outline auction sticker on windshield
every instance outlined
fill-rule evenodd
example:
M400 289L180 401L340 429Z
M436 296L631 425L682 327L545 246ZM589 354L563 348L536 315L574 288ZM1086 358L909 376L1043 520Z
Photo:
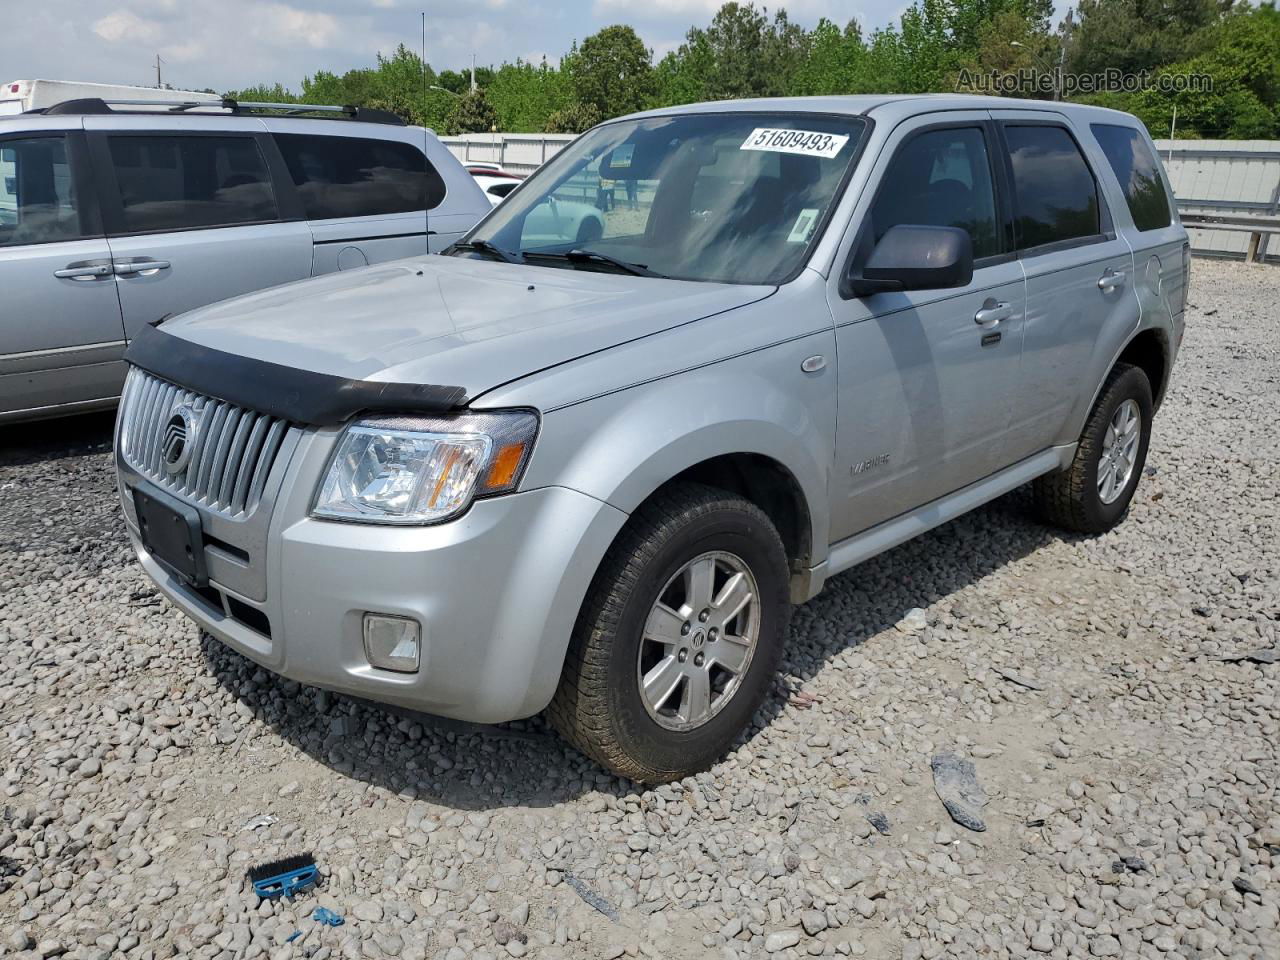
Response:
M759 150L831 158L835 157L850 138L849 136L819 132L789 129L756 128L741 145L740 150Z

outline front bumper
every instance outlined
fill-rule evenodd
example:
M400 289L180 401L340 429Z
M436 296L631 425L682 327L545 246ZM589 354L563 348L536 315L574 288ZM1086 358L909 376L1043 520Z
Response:
M554 695L574 621L598 564L627 517L614 507L568 488L548 487L477 502L462 518L436 526L402 528L316 520L306 514L312 483L285 483L259 562L265 565L265 598L252 599L217 581L211 570L211 587L198 591L171 574L140 546L130 509L126 506L131 538L141 564L163 593L204 630L265 668L293 680L360 697L469 721L491 723L532 715L542 709ZM362 621L365 611L415 618L421 626L421 661L417 674L396 673L372 667L363 654ZM128 500L128 488L149 482L125 468L120 473L122 497ZM299 458L305 463L323 462L324 452L312 449Z

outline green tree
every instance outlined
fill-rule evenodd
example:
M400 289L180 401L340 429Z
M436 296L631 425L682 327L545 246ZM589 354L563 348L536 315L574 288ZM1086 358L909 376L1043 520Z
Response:
M1230 7L1232 0L1080 0L1076 14L1076 25L1069 40L1067 70L1077 74L1097 74L1114 68L1127 73L1150 71L1197 54L1205 47L1205 31L1217 21L1224 7Z
M227 91L222 96L244 102L294 103L299 102L299 97L279 83L270 85L260 84L239 90Z
M581 133L599 123L604 119L597 108L592 104L586 104L575 101L565 107L554 111L548 118L544 127L544 133Z
M565 68L572 79L573 92L580 103L594 107L603 117L613 117L637 111L648 105L654 90L654 80L650 53L631 26L613 25L588 37L565 58Z
M497 114L487 97L483 88L456 98L455 105L445 121L445 131L451 135L470 133L488 132L495 129L497 124Z
M499 128L504 131L517 132L543 131L553 113L567 107L573 100L569 79L565 73L552 67L544 59L538 66L518 60L513 64L505 63L497 70L491 84L485 89L497 115Z

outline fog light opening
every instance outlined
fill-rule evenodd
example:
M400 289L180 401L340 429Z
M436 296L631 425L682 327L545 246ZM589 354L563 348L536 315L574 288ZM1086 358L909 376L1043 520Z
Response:
M395 672L412 673L419 671L420 659L420 628L418 622L408 618L371 613L365 613L363 619L363 640L366 657L371 666Z

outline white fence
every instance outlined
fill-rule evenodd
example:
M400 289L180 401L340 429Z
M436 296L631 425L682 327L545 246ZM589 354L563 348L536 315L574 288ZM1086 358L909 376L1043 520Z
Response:
M1157 145L1173 186L1179 210L1184 214L1217 215L1236 218L1249 216L1273 218L1280 216L1280 141L1240 140L1156 140ZM1188 226L1194 254L1212 257L1244 258L1250 239L1249 233ZM1258 259L1280 262L1280 239L1272 236L1268 253L1268 236L1262 235L1258 250Z
M440 137L441 141L463 163L473 162L496 163L513 172L527 174L534 170L575 138L573 134L527 134L496 133L492 134L469 134L453 137Z
M1172 182L1180 211L1184 214L1280 217L1280 141L1244 140L1156 140L1157 145ZM530 173L574 139L574 135L493 133L441 138L443 143L462 161L496 163L514 172ZM1219 230L1192 226L1190 230L1194 254L1213 257L1244 258L1250 240L1248 232ZM1280 262L1280 238L1272 238L1268 251L1268 236L1261 237L1259 259Z

